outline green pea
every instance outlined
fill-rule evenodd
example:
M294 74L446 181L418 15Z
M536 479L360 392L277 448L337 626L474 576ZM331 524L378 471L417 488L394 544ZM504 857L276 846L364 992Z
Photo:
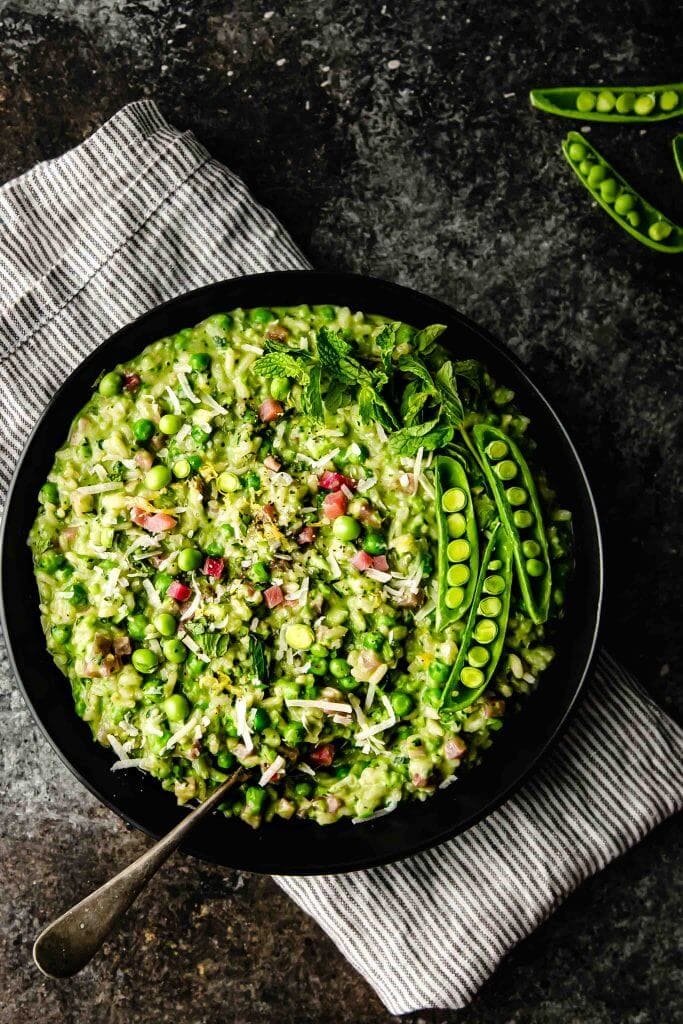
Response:
M191 466L192 470L196 471L200 469L202 465L202 457L196 454L192 454L187 456L187 460Z
M576 106L580 112L589 112L593 110L596 102L594 94L587 90L583 90L577 95Z
M237 491L240 487L240 483L239 479L234 473L226 471L220 474L217 479L216 482L218 489L221 493L231 493Z
M508 453L508 445L504 442L500 440L494 440L487 446L486 451L487 456L493 461L496 461L505 457Z
M509 504L513 506L525 504L527 497L527 493L522 487L511 487L506 490L506 496Z
M377 652L382 649L384 642L384 637L380 632L373 631L366 633L362 636L361 641L363 647L371 649Z
M447 556L449 561L454 562L463 562L469 557L470 551L470 545L468 541L464 539L457 539L449 542L447 549Z
M385 552L387 547L386 542L382 534L377 531L369 531L365 537L362 546L364 551L373 556L379 555Z
M298 798L305 799L309 797L314 789L310 782L303 781L297 783L294 788L294 793Z
M528 528L533 524L534 520L533 514L526 510L518 510L513 513L513 523L520 529Z
M587 158L579 163L579 170L583 177L587 177L591 170L595 165L594 161Z
M221 314L214 314L205 321L204 325L209 336L213 338L217 335L221 336L227 334L233 323L232 316L223 313Z
M150 469L145 476L145 486L150 490L160 490L166 487L171 482L171 471L164 464L158 464Z
M179 664L185 661L188 651L183 642L175 637L166 641L162 646L163 653L166 660L174 664Z
M138 648L133 652L132 659L132 663L136 670L143 674L148 674L154 671L158 663L158 659L156 653L150 649L146 648Z
M293 722L285 726L282 734L284 743L289 746L296 747L302 742L305 736L305 731L302 725L297 722Z
M478 613L484 616L493 618L499 615L502 609L502 603L499 597L495 596L491 596L481 600L478 609Z
M198 568L202 562L202 556L201 552L194 548L188 547L181 550L178 556L178 566L181 571L190 572Z
M634 104L634 110L637 116L647 116L655 109L655 97L651 94L646 94L637 97Z
M671 233L672 229L671 225L661 221L660 221L651 224L648 229L648 234L651 239L658 242L665 240Z
M634 196L628 193L623 193L617 197L615 201L615 212L622 216L626 215L631 210L635 207L636 203Z
M311 647L315 640L315 636L311 627L305 624L295 623L288 626L285 632L285 641L289 647L298 650L307 650Z
M487 568L488 572L496 572L501 568L502 564L501 560L497 559L492 559L494 560L489 561Z
M262 307L258 307L249 311L249 320L251 324L260 325L268 324L276 319L275 315L268 309Z
M320 643L315 642L310 649L310 653L313 658L327 658L329 654L327 647Z
M467 498L465 492L460 488L454 487L447 490L442 497L442 506L443 510L449 513L459 512L467 505Z
M75 607L84 607L88 602L88 595L86 590L83 585L79 583L75 583L72 588L72 595L69 599L70 604Z
M71 636L71 626L67 624L56 625L51 628L51 635L56 643L62 645L67 643Z
M639 211L634 209L627 213L627 219L630 225L634 227L638 227L640 223L641 217Z
M590 170L587 178L589 186L595 187L601 183L607 176L607 169L601 164L595 164Z
M467 659L470 666L481 669L490 661L490 653L486 648L477 646L472 646L468 652Z
M578 142L574 142L570 144L568 151L570 158L577 163L584 159L586 154L586 150L585 146Z
M391 704L397 716L401 717L405 717L413 710L414 702L409 694L398 691L391 694Z
M176 619L169 613L165 612L161 612L153 619L153 624L157 631L163 636L170 637L175 634L177 627Z
M203 372L209 369L211 362L211 358L207 353L201 352L191 354L189 361L192 370L199 372Z
M59 583L68 581L75 571L70 564L66 563L59 567L54 574Z
M159 593L163 595L173 581L173 577L167 572L158 572L155 576L153 582L155 588Z
M343 515L338 517L333 521L332 530L334 536L343 541L351 541L355 539L360 535L361 529L360 523L351 516Z
M64 556L55 550L47 550L39 560L39 567L44 571L52 575L64 562Z
M205 431L201 426L194 426L191 430L191 436L195 444L201 447L205 446L208 442L210 434Z
M253 582L264 584L270 579L270 573L267 564L262 561L256 561L251 567L249 574Z
M633 112L636 97L634 92L626 91L618 96L616 102L616 109L619 114L627 114Z
M133 422L132 428L133 434L136 440L142 443L149 441L155 432L155 424L150 420L145 418L140 418Z
M310 672L316 676L323 676L327 674L328 668L327 659L313 658L310 665Z
M448 535L452 538L457 538L462 536L466 531L466 520L462 513L453 513L448 516L446 522Z
M290 392L290 381L285 377L274 377L270 383L270 394L273 399L280 401L284 400Z
M191 474L191 465L187 459L183 458L178 460L174 463L172 468L173 474L177 479L186 479Z
M468 566L463 564L455 564L448 569L447 580L449 587L459 587L466 583L469 579L471 574Z
M147 618L142 614L134 614L136 615L129 616L126 621L128 634L133 639L139 641L143 640L145 636L145 632L147 624Z
M478 643L485 644L491 643L495 638L498 632L498 628L496 623L490 619L481 619L476 625L473 631L473 637Z
M249 488L256 491L261 487L261 480L257 471L249 471L243 478L245 487Z
M610 112L614 109L616 102L616 98L613 92L609 90L602 90L598 95L596 103L596 108L598 112L606 113Z
M41 488L39 494L39 501L43 504L48 504L57 505L59 502L59 494L57 485L52 482L46 482Z
M252 717L251 724L253 731L260 733L270 726L270 717L267 711L263 708L257 707L254 712Z
M428 674L431 679L438 684L442 684L446 682L450 673L450 667L444 662L436 658L430 665L428 669Z
M531 558L526 561L526 569L529 576L536 577L542 577L545 573L545 567L543 563L537 559Z
M349 673L349 665L346 659L338 658L331 658L329 665L329 670L332 675L337 678L341 678Z
M503 577L499 575L491 575L486 577L483 586L484 593L491 595L497 595L502 594L505 589L505 581Z
M484 674L478 667L465 666L460 673L460 680L465 687L472 688L477 688L484 683Z
M337 680L337 684L339 688L345 691L352 691L358 688L360 682L350 675L345 675Z
M604 201L611 204L616 200L618 194L619 186L614 178L607 178L600 183L600 194Z
M100 381L98 389L100 394L105 397L112 397L116 395L121 391L122 385L122 378L117 372L113 371L106 374Z
M329 323L335 321L337 314L334 306L328 305L323 305L316 308L317 314L324 320Z
M226 750L220 752L217 756L216 760L219 767L220 768L227 771L233 767L235 763L235 756L230 752Z
M160 431L166 435L175 435L181 428L183 424L183 420L181 416L173 414L165 414L160 418L159 425Z
M451 610L460 607L464 599L465 594L463 589L459 587L448 588L446 592L444 601L447 608Z
M173 694L163 701L162 707L169 721L174 722L179 722L184 721L189 712L189 705L187 699L181 694Z
M522 543L522 550L525 556L529 558L534 558L540 553L541 549L540 545L535 540L527 540Z
M259 813L263 806L266 796L265 789L257 786L251 786L247 788L245 796L246 800L245 810L249 813Z
M669 112L673 111L678 106L678 96L676 92L672 90L667 90L660 94L659 100L662 111Z
M506 481L512 480L517 474L517 467L513 461L509 460L503 460L496 465L495 470L496 474L501 480Z

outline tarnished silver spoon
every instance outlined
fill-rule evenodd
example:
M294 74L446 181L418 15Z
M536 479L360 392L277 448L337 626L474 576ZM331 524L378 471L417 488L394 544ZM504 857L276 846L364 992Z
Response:
M230 790L248 778L249 773L239 768L214 793L157 843L126 868L50 924L38 937L33 948L33 957L37 966L45 975L55 978L70 977L82 969L92 958L149 881L195 826L219 804Z

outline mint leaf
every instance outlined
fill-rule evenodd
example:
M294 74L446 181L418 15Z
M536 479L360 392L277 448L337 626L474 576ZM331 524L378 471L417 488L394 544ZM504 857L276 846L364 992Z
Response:
M442 414L451 426L456 427L461 426L464 418L464 410L457 389L452 363L448 361L443 364L435 375L435 382L442 405Z
M262 684L266 684L268 680L268 662L264 647L261 639L253 634L249 634L249 655L252 661L254 675Z
M308 381L309 373L303 361L288 353L278 351L265 354L255 361L252 368L257 375L268 378L279 377L285 377L292 378L300 384L304 384Z
M428 392L434 393L436 389L430 371L422 360L418 357L407 355L400 358L397 363L398 368L403 372L417 378L424 385Z
M432 324L418 331L413 341L414 346L418 352L425 353L429 352L433 347L438 337L447 329L445 325L437 324Z
M482 376L483 368L481 363L473 359L469 359L456 362L453 366L453 370L456 377L463 380L476 391L480 392L482 388Z
M398 329L401 325L397 322L384 325L375 340L380 353L381 361L384 371L388 378L391 374L391 355L396 344L396 334Z
M410 426L414 424L425 405L428 400L432 397L429 391L422 389L419 381L414 380L409 382L403 393L401 404L401 417L405 426Z
M454 430L450 425L440 425L438 418L425 423L403 428L390 435L387 442L387 447L395 454L402 456L410 456L415 455L421 446L426 450L435 450L449 443L453 436Z
M320 364L314 364L310 370L309 378L302 391L302 412L307 416L320 421L324 421L324 410L321 392L321 368Z
M396 428L398 424L392 411L385 399L375 391L371 384L366 383L361 385L358 395L359 415L364 424L375 420L391 431Z

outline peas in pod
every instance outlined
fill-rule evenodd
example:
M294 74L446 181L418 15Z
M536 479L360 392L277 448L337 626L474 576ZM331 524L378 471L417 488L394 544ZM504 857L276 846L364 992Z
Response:
M442 693L441 708L444 714L466 708L482 695L492 679L503 649L509 614L513 574L513 546L510 536L498 521L494 526L482 559L481 569L478 576L469 615L461 641L457 657Z
M477 525L466 471L460 462L452 457L439 456L435 465L435 495L438 536L438 589L436 615L436 627L440 631L449 624L461 618L470 606L476 585L479 565L479 545Z
M683 115L683 82L665 85L626 87L606 86L595 86L559 87L547 89L535 89L530 92L530 103L541 111L563 117L579 119L585 121L625 123L629 122L648 123L665 120Z
M485 424L477 424L473 432L475 444L481 456L484 471L494 497L503 526L510 537L522 596L529 616L537 624L545 622L548 617L552 584L552 578L548 545L541 508L532 474L516 443L499 428Z

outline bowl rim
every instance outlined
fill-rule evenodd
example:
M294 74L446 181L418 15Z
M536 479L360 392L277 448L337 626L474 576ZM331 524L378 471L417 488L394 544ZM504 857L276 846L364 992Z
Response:
M572 692L555 723L529 761L473 813L465 815L461 821L446 823L428 836L404 844L403 848L364 853L359 858L280 864L277 855L263 854L256 863L243 861L239 855L209 852L190 838L180 849L207 861L257 873L292 875L338 874L392 863L437 846L486 818L520 789L562 734L576 708L595 658L604 594L604 549L597 507L582 460L561 419L514 352L478 324L443 301L411 288L379 278L356 273L307 270L285 270L259 273L212 282L173 297L139 315L99 343L90 354L72 369L47 403L30 432L19 457L7 493L0 528L0 622L4 634L10 666L21 694L40 730L67 769L99 800L128 824L156 839L163 833L123 808L79 769L50 726L45 710L36 704L25 683L21 667L23 656L13 639L8 588L12 557L9 547L16 498L32 448L46 420L59 409L64 395L72 385L107 355L104 365L112 365L122 360L111 358L127 336L162 316L223 291L240 290L262 284L265 288L291 282L294 289L304 282L332 291L368 287L390 298L431 308L445 320L454 321L481 341L516 373L561 437L573 463L593 532L594 562L592 567L594 597L590 633L586 641L582 667L577 673ZM395 816L391 815L362 824L366 832ZM34 518L33 509L25 517L24 542ZM219 303L212 312L237 308L242 304ZM412 807L424 808L437 799L438 793ZM86 403L89 386L84 385L81 406ZM285 302L265 301L261 304L283 306ZM468 776L482 770L480 765L467 772ZM151 336L137 351L157 339ZM335 829L339 823L324 827L325 832ZM64 681L64 677L53 663L56 674ZM347 303L352 308L362 308L353 302ZM259 832L264 833L271 825L265 825ZM158 780L153 780L162 794ZM212 314L208 310L200 319ZM99 746L91 736L93 747Z

